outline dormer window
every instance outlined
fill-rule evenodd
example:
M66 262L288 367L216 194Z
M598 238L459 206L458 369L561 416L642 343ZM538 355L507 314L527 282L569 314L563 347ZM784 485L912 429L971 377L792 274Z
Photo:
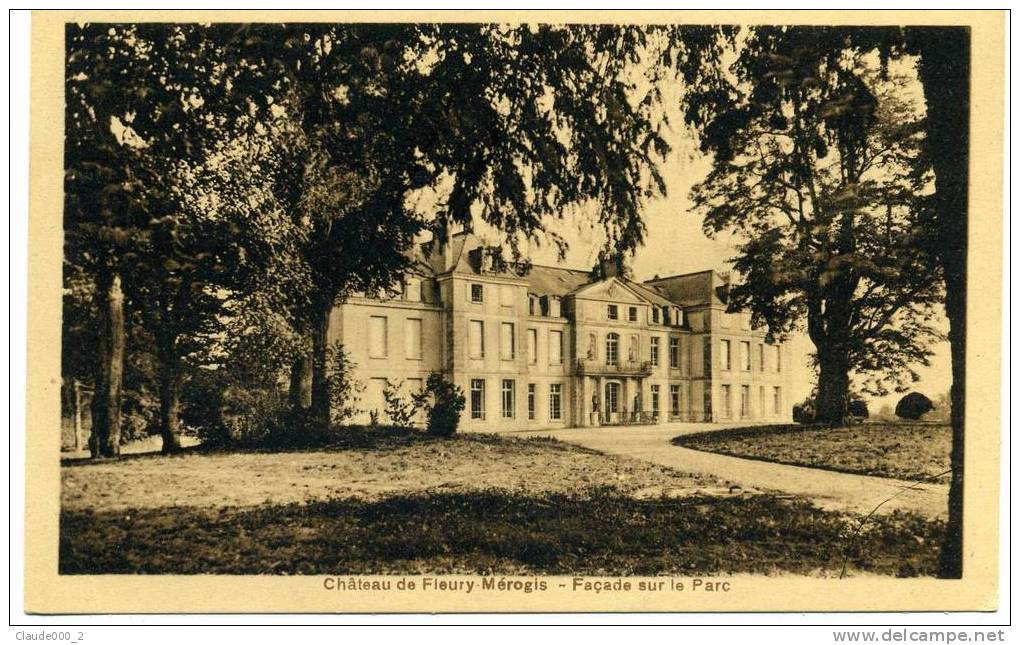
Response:
M535 296L529 295L528 301L528 305L529 315L535 316L539 310L537 299Z
M629 307L628 312L628 322L637 322L638 318L638 311L637 307Z
M614 304L610 304L607 308L607 316L608 320L618 320L618 307Z
M483 285L479 284L471 284L470 289L471 303L480 303L484 302Z
M654 324L658 324L660 320L660 312L658 307L652 307L652 321Z

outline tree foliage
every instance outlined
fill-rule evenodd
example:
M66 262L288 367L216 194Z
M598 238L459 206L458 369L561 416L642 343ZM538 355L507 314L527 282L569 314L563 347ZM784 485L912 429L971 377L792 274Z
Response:
M910 100L909 78L885 70L875 54L831 45L823 30L811 28L757 28L743 42L723 87L710 88L707 94L720 100L703 124L702 147L713 155L713 169L691 192L707 233L736 232L742 240L732 264L743 280L730 291L730 307L750 309L754 322L779 337L803 327L815 345L820 375L817 412L823 421L840 421L846 417L851 373L857 374L867 392L878 395L917 379L914 365L927 364L932 340L940 336L933 323L933 306L942 300L940 277L932 268L923 226L931 178L919 160L924 139L923 108Z

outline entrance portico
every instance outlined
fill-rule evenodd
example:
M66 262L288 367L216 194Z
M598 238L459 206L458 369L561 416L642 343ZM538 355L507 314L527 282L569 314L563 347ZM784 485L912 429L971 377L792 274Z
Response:
M581 380L579 426L593 426L648 422L652 421L650 414L644 411L644 399L645 379L651 375L651 367L647 362L633 361L621 361L615 365L608 365L594 361L578 360L577 377Z

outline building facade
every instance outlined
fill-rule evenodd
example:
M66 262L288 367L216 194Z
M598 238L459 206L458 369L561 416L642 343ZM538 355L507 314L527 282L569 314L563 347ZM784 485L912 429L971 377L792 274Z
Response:
M712 270L637 283L618 275L609 266L597 280L587 271L542 266L510 271L500 260L499 251L469 233L456 235L443 247L421 246L413 269L392 293L372 297L357 295L334 309L330 322L330 340L342 342L355 366L354 378L365 386L358 408L364 410L357 422L387 421L383 392L388 383L408 393L422 387L430 372L441 371L462 389L467 402L460 427L468 432L673 422L789 421L789 368L783 345L767 341L764 333L751 328L748 314L727 312L728 280Z

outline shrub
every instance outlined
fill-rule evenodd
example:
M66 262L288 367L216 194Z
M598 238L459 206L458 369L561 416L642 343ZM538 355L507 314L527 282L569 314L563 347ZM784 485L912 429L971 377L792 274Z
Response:
M802 402L793 406L792 417L794 422L802 424L810 424L814 422L815 415L813 398L810 397Z
M327 350L327 371L329 391L330 413L330 423L339 425L357 415L360 411L357 406L360 401L360 395L365 386L351 376L356 365L349 357L342 344L338 342L330 346Z
M446 380L444 376L436 371L429 375L423 391L415 397L416 403L425 409L427 420L427 430L431 435L447 437L451 436L456 432L460 416L465 407L466 401L461 388Z
M869 410L866 402L863 399L855 398L850 401L848 408L848 412L851 417L860 418L869 418Z
M425 402L421 398L419 393L413 393L409 399L405 399L401 394L402 383L392 383L387 379L382 393L385 401L387 415L392 423L399 427L411 427Z
M932 410L934 406L931 400L926 396L918 392L911 392L900 399L895 408L895 414L902 419L917 420L926 413Z

